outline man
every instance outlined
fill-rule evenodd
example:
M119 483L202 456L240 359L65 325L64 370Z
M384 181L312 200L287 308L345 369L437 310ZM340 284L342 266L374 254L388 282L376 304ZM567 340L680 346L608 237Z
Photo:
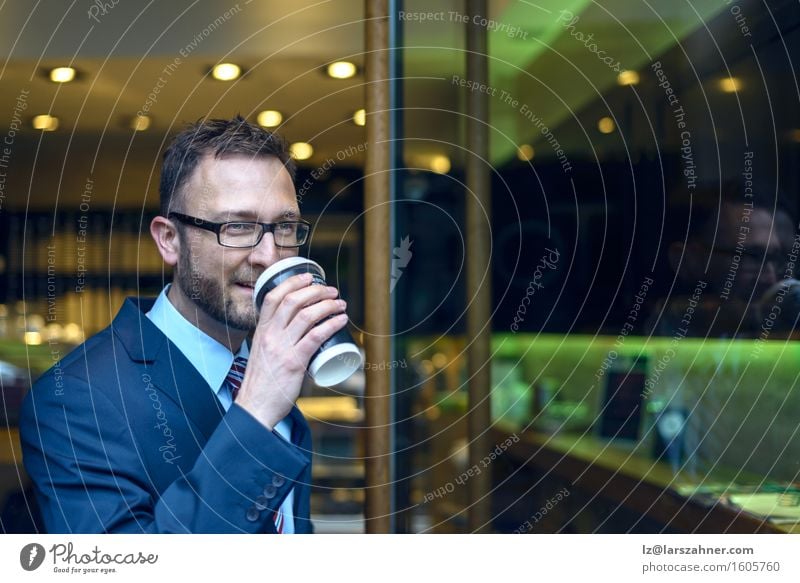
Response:
M747 198L735 187L725 185L722 198L716 190L702 191L692 199L697 201L691 208L673 208L669 219L675 222L675 236L681 238L668 246L668 261L671 269L676 275L675 287L671 291L671 296L658 303L646 328L656 334L672 336L679 330L684 330L683 335L706 337L746 337L756 335L760 325L757 309L764 295L781 278L786 251L783 243L786 225L792 223L787 213L763 195ZM691 217L688 233L684 222L687 217Z
M198 122L178 135L164 155L160 189L161 215L153 219L149 230L165 263L174 268L173 281L155 301L129 297L110 327L85 342L39 379L24 403L20 428L25 466L32 479L48 532L310 533L309 512L311 442L306 422L295 405L307 364L322 342L346 324L345 307L334 288L310 284L311 276L301 275L288 279L268 294L258 315L252 304L253 285L260 274L279 259L296 254L308 235L308 224L301 220L293 183L293 165L283 140L239 118Z
M714 338L760 338L779 282L792 275L786 273L787 244L792 238L792 220L772 188L759 189L750 197L735 185L723 184L721 188L699 190L692 198L692 207L672 207L667 218L674 230L668 250L669 265L675 275L669 295L659 301L649 320L654 334L670 337L669 343L653 349L647 394L649 411L655 411L656 425L663 446L672 441L666 459L686 471L703 473L724 468L741 468L745 463L749 470L771 475L777 467L769 446L776 417L782 407L783 397L765 389L770 378L758 377L758 343L714 342ZM702 343L682 341L684 335L704 339ZM753 444L751 436L764 434L766 441ZM786 295L785 309L790 313L791 295ZM780 335L772 333L763 338L776 339ZM741 431L745 420L749 430ZM782 445L772 449L779 452Z

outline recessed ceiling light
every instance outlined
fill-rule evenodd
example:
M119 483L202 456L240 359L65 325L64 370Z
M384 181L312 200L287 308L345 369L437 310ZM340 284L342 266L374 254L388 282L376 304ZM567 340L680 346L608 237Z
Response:
M271 128L279 126L283 120L283 116L282 113L276 110L264 110L259 113L257 117L257 123L263 127Z
M130 122L130 128L136 131L145 131L150 128L151 122L151 118L146 115L137 115L132 118Z
M604 134L609 134L615 131L616 126L613 119L607 116L599 119L597 125L599 131Z
M330 77L338 79L347 79L353 77L356 73L357 69L354 63L346 61L331 62L327 67L327 73Z
M727 77L719 80L719 86L721 90L726 93L733 93L737 92L741 90L742 86L741 80L735 77Z
M57 129L59 124L59 121L57 117L45 114L35 116L32 120L32 125L34 129L45 131L53 131Z
M360 126L365 126L366 120L366 113L365 109L360 109L355 111L352 118L355 125Z
M58 67L50 70L49 73L49 77L52 82L65 83L73 81L76 75L76 69L69 67Z
M523 144L518 147L517 152L517 156L519 160L524 161L529 161L533 159L535 154L535 151L532 145L528 144Z
M619 73L617 79L618 84L622 86L632 85L636 85L639 83L640 79L638 72L631 70L626 70Z
M290 145L290 151L293 157L297 160L306 160L312 157L314 151L312 145L308 143L304 142L295 142Z
M222 81L231 81L237 79L241 74L241 67L232 63L222 63L213 67L212 72L212 76L216 79Z
M441 174L445 174L450 171L451 166L451 162L449 158L445 155L435 155L430 158L429 163L429 167L433 172Z

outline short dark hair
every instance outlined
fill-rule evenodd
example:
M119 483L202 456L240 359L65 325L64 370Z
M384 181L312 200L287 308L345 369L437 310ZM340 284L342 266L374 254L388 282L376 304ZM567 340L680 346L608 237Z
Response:
M700 184L693 194L690 201L682 200L668 206L666 219L667 235L669 241L682 241L686 240L701 241L714 237L720 224L730 219L728 212L731 207L739 207L749 204L752 211L761 210L774 217L781 213L791 216L783 203L787 199L781 191L770 185L758 184L753 187L753 192L747 195L741 183L737 181L726 181L721 184ZM732 228L736 225L726 225Z
M280 136L249 122L240 115L230 119L202 119L188 126L175 137L164 153L160 182L160 213L166 217L170 211L175 195L181 196L183 187L190 177L204 155L211 154L218 158L233 154L243 154L258 157L275 156L283 164L293 181L295 177L295 167L286 141Z

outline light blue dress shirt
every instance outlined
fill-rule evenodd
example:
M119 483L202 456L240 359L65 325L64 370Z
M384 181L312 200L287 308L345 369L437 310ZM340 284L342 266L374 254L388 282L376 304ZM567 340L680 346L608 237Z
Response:
M232 398L224 383L235 357L249 358L249 348L247 342L243 342L239 350L235 355L226 347L202 331L181 315L168 299L167 294L171 284L168 284L157 298L152 308L146 315L177 347L195 367L215 393L225 410L229 409L232 404ZM281 506L284 518L283 534L294 534L293 508L294 490L292 488ZM274 429L285 439L291 443L291 430L289 418L282 419Z

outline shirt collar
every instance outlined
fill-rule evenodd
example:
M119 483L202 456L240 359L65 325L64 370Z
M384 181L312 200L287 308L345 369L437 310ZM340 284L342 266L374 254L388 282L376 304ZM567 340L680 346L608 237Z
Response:
M225 346L205 333L185 318L173 305L167 296L170 287L169 283L159 295L150 311L146 315L177 347L195 367L214 392L218 392L227 376L235 357L249 358L249 348L246 341L242 343L241 347L235 355Z

